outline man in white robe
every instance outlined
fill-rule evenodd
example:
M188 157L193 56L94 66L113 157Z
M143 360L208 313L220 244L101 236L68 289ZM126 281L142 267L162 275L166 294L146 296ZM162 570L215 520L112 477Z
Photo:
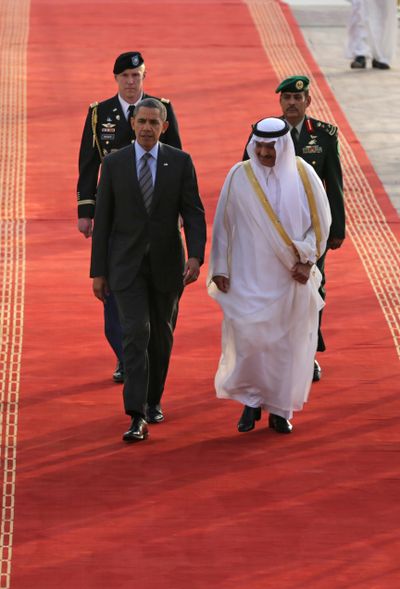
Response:
M215 380L217 397L237 400L245 406L238 424L239 431L250 431L261 416L262 409L269 412L269 426L279 433L290 433L293 411L301 410L310 390L317 344L318 314L324 304L318 292L321 276L315 262L325 250L331 219L329 203L321 181L310 165L296 156L287 123L281 119L269 118L256 123L247 149L250 159L235 165L228 174L220 196L214 222L208 281L209 294L221 305L224 315L222 330L222 352Z
M348 29L347 57L352 60L351 69L362 69L366 67L368 58L372 59L372 67L379 69L389 69L395 55L397 35L397 0L352 0L352 5Z

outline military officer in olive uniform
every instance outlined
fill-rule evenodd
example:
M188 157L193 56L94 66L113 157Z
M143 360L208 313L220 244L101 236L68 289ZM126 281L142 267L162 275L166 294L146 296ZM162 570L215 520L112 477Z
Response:
M95 102L90 105L84 126L79 155L79 174L77 190L78 204L78 230L88 239L92 234L99 171L103 158L108 154L130 144L135 138L130 121L135 105L141 100L150 96L144 93L143 84L146 73L144 60L140 52L127 52L118 56L114 64L113 73L119 92L113 97L101 102ZM117 366L113 375L113 381L118 382L124 381L122 346L122 333L114 297L110 293L104 306L104 315L105 335L117 358ZM170 100L160 98L167 111L168 129L160 136L160 141L179 149L182 147L176 118Z
M320 293L325 300L325 275L324 270L326 253L328 249L336 249L340 247L345 237L345 212L343 194L343 179L339 154L338 131L337 126L306 116L306 110L312 101L309 92L309 79L305 76L293 76L282 80L275 92L280 94L280 104L282 111L282 116L289 125L295 148L296 155L300 156L313 167L324 184L330 205L332 217L332 222L326 251L316 263L322 274ZM317 351L324 351L326 346L320 329L319 329ZM318 381L321 377L321 368L315 359L313 380ZM248 159L246 151L243 159Z

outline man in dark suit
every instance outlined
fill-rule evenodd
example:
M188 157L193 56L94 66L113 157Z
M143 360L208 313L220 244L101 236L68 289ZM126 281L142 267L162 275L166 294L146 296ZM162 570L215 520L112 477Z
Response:
M318 260L317 265L322 274L320 293L325 300L325 259L328 249L336 249L340 248L345 237L345 212L343 194L343 179L339 154L338 131L336 126L307 116L306 110L311 103L311 97L309 93L309 79L305 76L293 76L282 80L275 92L280 94L280 104L282 111L282 118L286 120L290 128L296 155L300 156L314 168L324 185L330 205L332 220L326 251ZM321 330L319 327L317 351L323 352L326 348ZM321 368L316 359L314 365L314 382L321 379ZM246 150L243 159L248 159ZM320 323L321 325L322 312L320 312Z
M78 230L87 238L91 236L96 202L96 195L99 171L103 158L108 154L130 144L134 139L135 135L129 120L135 104L144 98L149 97L143 90L143 84L146 74L145 64L142 55L138 52L126 52L117 57L113 70L114 75L118 88L118 92L115 96L99 103L95 102L90 105L83 132L79 156L79 176L77 189L78 199ZM120 324L114 299L111 294L105 301L104 310L105 334L118 360L117 366L112 378L116 382L123 382L124 377L123 368L122 337ZM176 118L171 104L169 100L161 98L167 112L168 127L160 138L162 142L180 149L181 143Z
M123 349L125 364L124 404L126 413L132 417L131 425L122 438L128 442L145 440L148 435L147 421L158 422L164 418L160 403L169 364L179 300L185 285L197 280L204 257L206 234L204 211L198 191L195 171L189 154L159 142L162 132L166 132L168 126L166 109L162 103L148 97L136 105L132 122L136 137L134 144L104 158L98 192L92 244L91 274L95 296L103 302L110 288L116 299L123 331ZM180 217L183 222L188 259L185 264L180 228Z

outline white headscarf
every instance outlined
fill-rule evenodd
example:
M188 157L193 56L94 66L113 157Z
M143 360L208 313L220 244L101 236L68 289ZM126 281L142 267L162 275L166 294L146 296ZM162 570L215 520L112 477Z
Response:
M274 209L286 231L292 239L301 239L311 223L309 208L304 189L297 169L295 152L293 142L289 132L289 127L284 120L270 117L259 121L253 128L253 134L247 147L247 151L249 155L252 168L271 205ZM275 141L276 161L272 168L262 165L255 152L256 144L260 142L270 143Z

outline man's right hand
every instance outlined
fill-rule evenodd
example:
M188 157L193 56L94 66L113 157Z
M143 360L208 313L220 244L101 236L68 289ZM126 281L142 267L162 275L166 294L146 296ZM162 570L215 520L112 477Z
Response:
M106 278L101 276L102 277L97 277L93 278L93 282L92 286L94 295L100 300L104 303L106 302L106 298L109 294L109 289L108 284Z
M79 218L78 221L78 230L87 238L91 237L93 230L93 219L89 218Z
M217 288L222 292L227 293L229 289L230 285L230 279L224 276L218 275L212 277L212 281L216 284Z

